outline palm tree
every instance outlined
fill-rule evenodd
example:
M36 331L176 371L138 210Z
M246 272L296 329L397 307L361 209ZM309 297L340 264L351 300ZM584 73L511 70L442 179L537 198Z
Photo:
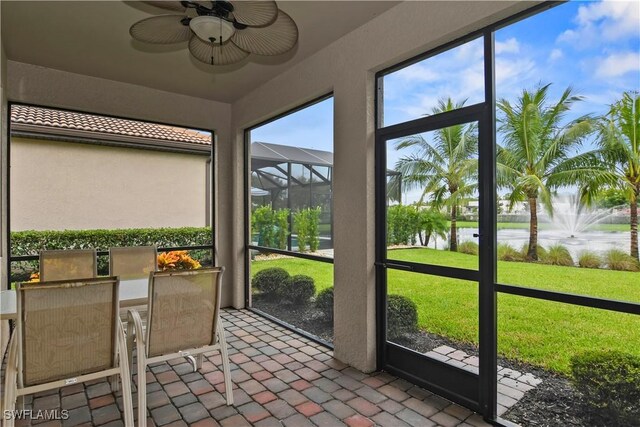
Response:
M399 150L410 148L415 149L412 153L399 159L395 168L400 174L402 185L405 190L423 189L417 206L421 206L427 196L431 196L433 208L448 207L451 223L449 249L457 252L457 228L456 224L458 208L465 197L469 196L477 187L477 159L478 147L477 127L474 123L457 125L435 131L432 141L428 141L421 135L411 136L396 143L395 148ZM456 103L451 98L438 101L438 105L432 110L433 114L437 114L461 108L465 102Z
M638 235L638 203L640 199L640 95L636 92L624 92L621 99L611 105L607 114L601 117L596 121L597 141L597 148L583 156L582 163L591 166L594 170L591 180L585 183L581 188L582 197L587 202L593 203L597 196L603 188L613 188L621 190L630 205L630 255L639 260Z
M512 190L508 196L511 207L518 201L528 201L530 213L530 233L527 254L528 260L537 260L538 212L538 198L542 202L549 215L553 215L552 194L558 187L575 184L587 180L590 170L574 163L570 154L591 130L590 119L581 118L562 125L563 120L573 103L580 101L581 97L572 94L572 89L568 88L564 91L557 102L553 104L548 104L547 97L550 84L537 86L533 91L524 89L513 106L507 99L501 99L497 105L500 113L498 130L503 135L503 145L497 147L497 170L498 186Z

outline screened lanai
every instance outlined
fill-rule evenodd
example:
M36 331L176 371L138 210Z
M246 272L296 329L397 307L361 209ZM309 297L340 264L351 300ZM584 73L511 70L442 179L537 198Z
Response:
M320 209L319 229L320 233L320 249L328 249L333 247L332 216L332 175L333 153L326 151L262 142L252 142L251 147L251 207L252 211L262 206L269 206L274 210L287 209L290 213L288 250L292 250L296 243L296 235L292 224L291 215L297 211L309 208L316 208Z
M577 132L591 128L573 119L607 115L610 106L637 98L640 68L628 66L638 52L638 1L535 2L511 0L409 1L305 1L148 1L38 2L0 0L0 289L15 297L8 269L13 256L9 237L19 224L11 215L10 188L18 159L9 146L8 114L12 105L28 105L213 131L209 192L193 202L180 199L205 181L186 179L196 168L171 167L147 172L148 162L133 171L150 183L143 197L131 197L134 186L115 173L99 173L105 165L125 166L116 156L106 156L97 168L72 158L90 170L80 179L66 179L63 188L71 193L90 180L103 187L121 181L117 194L128 197L128 210L147 200L131 217L150 211L177 221L186 217L166 213L179 207L194 215L211 200L212 262L225 269L218 299L227 342L233 390L226 394L221 354L209 353L196 373L189 362L161 363L139 373L137 337L132 382L146 381L147 424L160 426L303 425L395 426L634 425L640 419L637 394L612 392L613 400L588 402L574 378L591 385L606 379L630 385L632 369L611 376L606 369L640 358L640 292L638 271L610 271L609 264L637 266L615 252L607 259L590 247L582 263L570 250L579 242L594 243L593 235L613 240L614 248L637 253L637 220L626 224L599 224L573 236L549 228L529 213L528 223L497 221L505 194L521 195L515 184L541 181L554 191L549 169L536 178L524 173L528 158L514 155L525 179L498 179L499 153L505 153L505 106L524 112L519 98L546 99L536 117L543 117L570 86L572 109L559 104L559 127ZM123 387L115 392L107 381L82 386L70 378L67 386L31 397L22 413L0 410L1 415L31 426L29 418L44 409L50 417L32 424L142 427L123 420ZM272 24L294 21L298 35L294 49L274 56L250 54L232 65L210 64L234 41L191 51L203 42L194 29L224 29L240 41L266 29L261 25L244 28L241 9L249 5L278 11ZM331 246L325 253L297 249L296 211L311 207L322 210L322 247ZM433 171L461 180L457 195L437 181L446 209L430 216L415 208L427 184L410 187ZM165 20L180 43L155 46L131 37L134 24ZM278 245L260 245L253 232L255 213L261 208L286 212L278 218ZM454 223L460 247L412 244L415 229L442 228L449 235ZM87 206L92 217L110 219L105 205L120 215L125 210L109 205L102 187L70 209L74 215ZM563 172L547 154L580 156L609 140L595 135L563 150L541 151L544 164ZM4 308L12 301L0 294L0 355L5 353L13 323L26 318ZM478 189L478 221L463 220L455 202L462 189ZM29 193L43 215L57 224L70 219ZM389 244L390 222L407 229L408 243ZM292 114L331 97L320 115L310 112L302 120ZM286 116L292 119L288 128L253 131ZM35 160L27 158L24 179L35 186ZM612 156L602 150L601 168L613 179ZM192 305L181 304L186 313L174 321L200 319ZM603 189L603 202L618 199L617 186ZM170 41L174 38L149 30L149 40ZM60 163L50 162L55 172L71 171ZM606 414L603 407L635 412ZM117 325L118 310L110 310L109 320ZM550 209L538 198L537 213ZM319 342L327 334L333 349ZM234 395L234 405L227 406L225 396ZM590 364L594 352L604 362ZM69 333L80 336L74 321Z

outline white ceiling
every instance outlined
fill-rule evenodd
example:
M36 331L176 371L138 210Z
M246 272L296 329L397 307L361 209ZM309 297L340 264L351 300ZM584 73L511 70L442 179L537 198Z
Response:
M231 102L239 98L293 65L370 20L399 2L394 1L279 1L277 5L294 19L299 29L299 42L295 49L277 57L263 57L251 55L241 63L223 67L211 67L197 61L189 54L185 43L167 46L149 45L132 40L128 31L132 24L143 18L171 12L138 2L106 1L73 2L69 1L1 1L2 40L8 59L81 74L140 85L223 102Z

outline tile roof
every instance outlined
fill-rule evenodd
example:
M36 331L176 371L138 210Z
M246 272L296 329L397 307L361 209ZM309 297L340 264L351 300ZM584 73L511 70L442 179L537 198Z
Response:
M147 138L149 139L211 145L211 136L191 129L158 124L140 121L117 118L46 108L21 105L12 105L11 110L11 123L30 125L45 128L49 131L55 128L88 132L94 132L102 134L111 134L115 136Z

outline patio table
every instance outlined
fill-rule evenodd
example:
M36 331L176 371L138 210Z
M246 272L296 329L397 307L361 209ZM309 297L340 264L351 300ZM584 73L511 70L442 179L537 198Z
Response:
M120 280L119 295L120 307L123 308L147 304L148 298L148 292L149 278L140 278L142 279ZM0 319L15 319L17 316L17 311L16 290L8 290L0 291Z

